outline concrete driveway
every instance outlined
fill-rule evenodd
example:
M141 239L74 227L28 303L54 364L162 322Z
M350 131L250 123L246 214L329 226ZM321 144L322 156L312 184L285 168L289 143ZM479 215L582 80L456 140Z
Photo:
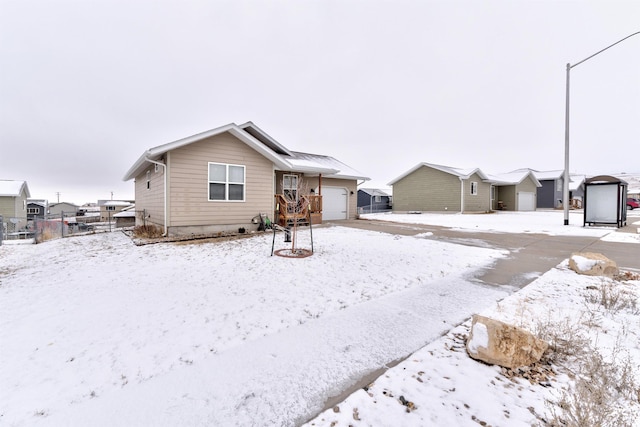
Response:
M461 231L433 225L409 224L384 221L360 219L337 221L333 224L342 226L408 236L432 232L431 239L465 245L504 249L510 252L509 256L500 260L492 267L478 272L476 279L490 285L506 285L520 288L528 284L544 273L568 258L574 252L595 252L600 253L615 261L621 269L640 271L640 245L632 243L604 242L597 237L569 236L557 236L544 234L479 232L465 230Z

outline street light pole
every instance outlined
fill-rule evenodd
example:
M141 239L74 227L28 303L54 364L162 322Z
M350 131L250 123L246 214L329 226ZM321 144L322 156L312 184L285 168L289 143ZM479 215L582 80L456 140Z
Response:
M570 63L566 63L566 94L565 117L565 149L563 183L563 201L564 221L564 225L569 225L569 132L570 128L569 124L570 118L570 73L571 67Z
M640 34L640 30L627 36L582 60L572 65L569 63L566 64L566 94L565 117L565 156L564 163L563 186L563 199L564 221L564 225L569 225L569 206L570 202L569 197L569 137L570 121L569 116L570 106L570 70L588 60L610 48L635 35Z

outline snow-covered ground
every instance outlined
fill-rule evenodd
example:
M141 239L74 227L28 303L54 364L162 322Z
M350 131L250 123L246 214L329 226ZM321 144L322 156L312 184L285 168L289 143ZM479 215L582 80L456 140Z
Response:
M312 426L542 426L551 420L552 412L547 401L556 402L561 395L576 396L589 409L603 414L607 422L602 422L591 416L587 422L568 422L573 426L640 426L640 420L640 298L640 280L619 282L577 275L563 263L520 291L482 310L480 314L537 332L554 329L554 333L564 334L565 328L576 335L561 335L578 343L578 337L590 340L591 346L585 348L585 358L595 360L594 348L607 363L615 363L599 371L591 367L596 374L594 383L607 382L604 396L596 394L601 390L594 386L593 401L603 397L612 408L589 407L590 402L577 388L573 379L583 361L565 360L530 370L512 371L474 361L467 354L465 344L470 328L470 320L455 328L445 336L414 353L364 388L359 390L306 424ZM608 309L598 302L601 289L610 285L613 293L620 292L634 302L622 309ZM636 384L619 393L616 388L625 378L625 369L630 369Z
M603 240L625 242L640 243L640 214L640 210L627 210L627 224L634 233L612 232L616 229L611 226L583 226L583 211L569 211L569 225L564 226L564 212L555 210L550 211L523 212L499 211L489 214L430 213L406 214L384 213L360 215L364 219L390 221L407 224L425 224L446 227L463 231L478 231L512 233L538 233L552 235L605 236Z
M531 425L544 410L544 398L571 382L559 374L552 389L501 379L499 369L469 360L462 347L471 314L480 313L524 324L540 310L575 317L584 305L577 296L597 280L576 275L561 265L514 295L514 289L488 287L469 279L472 273L507 255L505 251L438 242L419 236L405 237L338 227L314 228L314 255L300 260L271 256L271 234L230 241L136 246L120 232L61 239L37 245L0 247L0 424L9 426L54 425L190 425L300 425L321 411L327 400L391 361L411 356L376 380L368 391L360 390L311 421L309 425L430 425L477 425L473 418L495 425ZM640 365L638 313L607 314L606 332L611 338L626 333L625 349ZM613 229L572 227L573 232L617 240ZM537 228L532 224L563 219L554 212L527 219L529 231ZM494 215L477 215L473 227L502 231L487 223ZM503 226L513 230L521 215L500 214ZM623 282L638 300L638 281ZM398 396L409 399L416 407L408 413ZM310 247L308 232L300 232L301 247ZM452 222L470 215L442 215ZM278 234L275 249L286 247Z

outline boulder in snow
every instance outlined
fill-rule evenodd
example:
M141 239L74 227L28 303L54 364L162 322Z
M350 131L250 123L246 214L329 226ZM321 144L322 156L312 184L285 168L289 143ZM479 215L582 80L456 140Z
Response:
M602 276L613 277L619 273L619 272L616 262L599 253L593 253L586 252L582 253L576 253L571 256L569 260L569 268L579 274L594 276Z
M540 360L548 345L545 341L538 339L529 332L522 329L497 320L474 314L472 321L471 332L466 345L468 354L473 358L489 364L493 364L509 368L513 368L530 365Z

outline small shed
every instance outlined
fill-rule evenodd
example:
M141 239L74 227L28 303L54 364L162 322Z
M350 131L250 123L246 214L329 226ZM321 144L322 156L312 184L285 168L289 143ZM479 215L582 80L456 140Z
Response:
M626 214L627 182L612 176L600 175L585 180L584 208L584 221L583 226L587 225L604 224L612 224L618 227L622 227L626 225Z
M124 209L120 212L113 215L115 219L116 223L116 228L131 227L135 226L136 213L134 204Z

